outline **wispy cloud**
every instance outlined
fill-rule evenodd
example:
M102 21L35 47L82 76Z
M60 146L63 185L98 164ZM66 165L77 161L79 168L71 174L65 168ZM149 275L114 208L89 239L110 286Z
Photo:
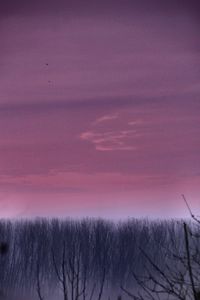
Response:
M132 126L139 125L143 124L143 121L140 119L135 119L137 120L132 120L128 122L128 125Z
M82 140L91 142L94 146L96 150L101 151L115 151L120 150L124 151L124 150L128 151L137 149L137 148L130 143L130 138L131 140L135 137L133 136L137 134L135 130L120 130L118 131L112 131L102 132L88 131L84 132L79 136Z
M132 116L127 114L127 110L119 110L121 111L111 113L109 114L105 114L99 117L92 123L92 127L85 131L80 134L80 139L91 143L97 151L133 151L137 149L135 139L141 136L141 126L143 123L142 119L135 118L134 120Z
M119 115L118 113L113 113L115 114L110 114L102 116L96 119L95 124L101 123L113 120L116 120L117 119Z

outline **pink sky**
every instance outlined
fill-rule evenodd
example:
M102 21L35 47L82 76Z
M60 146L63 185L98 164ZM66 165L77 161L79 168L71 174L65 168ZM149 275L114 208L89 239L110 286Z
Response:
M198 8L196 0L189 1L160 1L154 0L150 3L144 0L139 4L135 1L126 0L90 1L82 2L78 0L74 1L17 1L12 0L0 5L0 34L1 38L0 61L0 216L7 217L52 216L69 216L73 217L94 216L114 218L137 217L175 217L186 216L188 212L180 196L184 193L197 215L200 208L200 124L199 37Z

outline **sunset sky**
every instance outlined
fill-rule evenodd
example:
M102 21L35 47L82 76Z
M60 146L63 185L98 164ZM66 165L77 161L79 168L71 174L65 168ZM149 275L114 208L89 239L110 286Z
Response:
M172 0L167 1L149 0L65 0L7 0L0 3L0 202L0 217L68 216L79 217L89 216L111 218L142 217L175 217L186 216L188 212L180 195L185 194L194 211L200 214L200 70L199 66L200 54L198 1Z

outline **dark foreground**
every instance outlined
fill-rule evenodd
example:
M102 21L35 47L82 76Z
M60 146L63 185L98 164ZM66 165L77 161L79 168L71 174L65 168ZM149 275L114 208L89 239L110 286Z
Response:
M103 220L93 220L87 219L80 221L51 219L53 220L40 219L32 221L0 221L0 236L1 240L0 253L0 288L1 292L0 299L30 299L49 300L54 299L73 300L136 299L173 299L193 299L198 300L198 288L196 282L199 282L199 274L197 270L200 265L198 231L192 224L187 225L180 221L166 221L130 220L123 222L115 223Z

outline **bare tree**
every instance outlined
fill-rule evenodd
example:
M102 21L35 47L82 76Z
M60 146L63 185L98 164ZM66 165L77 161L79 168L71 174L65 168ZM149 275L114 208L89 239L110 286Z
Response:
M63 291L64 300L68 300L68 291L66 277L66 269L65 252L65 243L63 242L62 256L61 269L61 271L57 264L55 256L54 249L52 249L52 258L55 271L57 277L59 282L60 282L62 287Z
M84 242L86 237L86 232L83 236L82 228L75 223L72 222L66 226L64 231L65 237L63 241L62 248L62 253L61 258L56 260L55 250L52 248L52 257L54 269L58 280L62 287L63 292L64 300L78 300L82 298L84 300L88 299L92 300L95 292L96 285L93 285L90 291L90 264L89 260L90 256L90 245L88 240L87 248Z
M39 256L36 263L36 283L37 293L39 300L44 300L43 295L42 297L41 284L41 274L40 269L41 261L39 260Z
M200 298L200 244L199 239L200 235L198 234L200 221L192 212L184 196L183 196L188 208L193 221L195 221L190 223L182 222L182 232L183 239L182 244L176 247L162 245L160 249L165 252L164 258L161 263L156 262L155 259L140 247L140 251L145 263L144 264L144 271L141 277L132 270L132 276L137 286L137 292L134 293L123 285L121 287L122 291L131 298L137 300L149 299L152 300L157 300L164 296L171 299L186 300L184 299L199 300Z

